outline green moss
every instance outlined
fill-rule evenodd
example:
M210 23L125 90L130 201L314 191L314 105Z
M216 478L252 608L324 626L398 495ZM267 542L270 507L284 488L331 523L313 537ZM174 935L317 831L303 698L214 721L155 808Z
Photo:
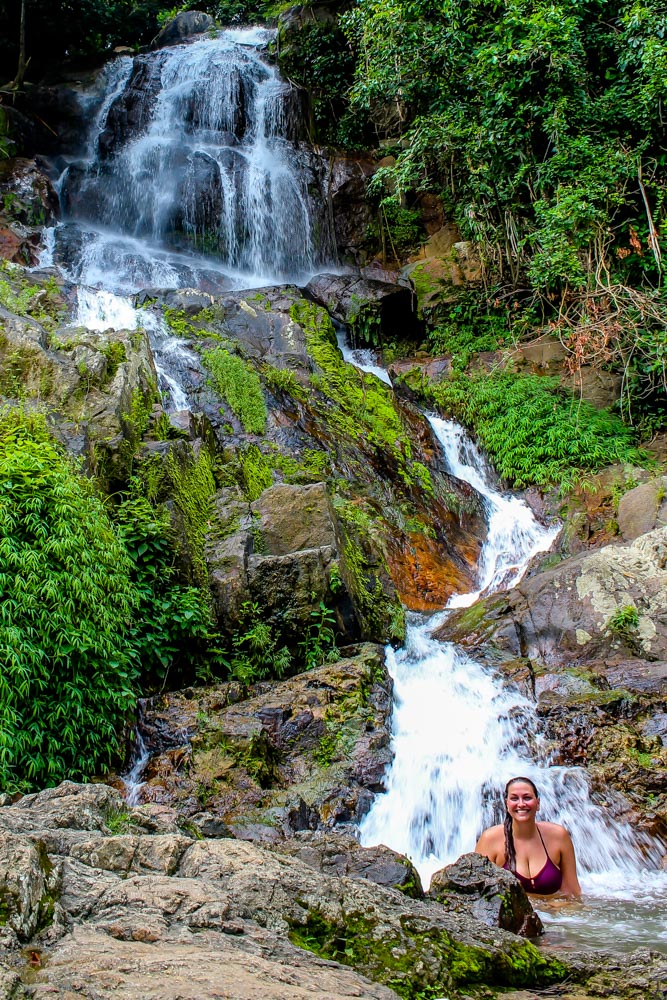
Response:
M249 363L223 348L219 347L203 352L202 358L211 375L210 383L216 391L226 402L232 411L240 420L246 433L263 434L266 426L267 410L259 377Z
M416 997L438 996L479 983L502 986L542 986L562 980L568 971L560 962L545 957L529 942L510 943L506 951L494 955L481 949L455 942L444 929L428 926L424 918L408 915L401 917L401 930L391 933L374 918L360 913L348 913L337 922L328 918L320 911L312 910L303 922L291 921L290 939L298 946L314 952L321 957L352 966L373 980L384 984L406 1000Z
M184 454L172 449L167 457L166 466L174 501L182 516L188 541L189 553L195 581L202 585L207 583L208 576L204 553L204 542L212 510L212 504L215 488L211 457L203 447L194 458L191 453Z
M240 454L240 462L245 495L249 501L255 500L267 489L272 485L273 480L269 463L257 445L252 444L245 448Z
M386 594L376 568L365 555L359 543L349 535L344 544L342 564L342 574L355 601L355 605L361 617L362 634L376 641L382 641L386 636L395 641L402 641L405 637L405 611L398 600L393 600ZM386 573L386 565L382 567Z
M163 313L164 318L171 331L174 335L189 339L198 338L210 338L219 339L219 335L208 328L214 322L224 320L224 312L220 306L201 309L194 317L190 316L183 310L164 308Z
M131 810L123 807L109 809L105 816L104 820L106 829L110 835L115 836L126 834L136 831L137 825L132 816Z
M152 409L154 404L159 401L159 395L156 383L151 380L142 385L135 387L132 393L129 411L124 414L121 419L125 440L123 448L124 457L130 462L149 425Z
M54 385L53 369L43 353L39 349L26 346L19 346L9 351L2 357L0 365L0 394L12 398L19 399L36 398L46 400L51 395ZM4 348L0 342L0 351Z
M290 369L278 368L267 363L262 366L262 374L267 385L273 392L277 391L288 395L297 400L302 401L307 397L307 390L298 380L295 375Z
M53 277L43 281L32 282L23 277L22 268L12 271L12 282L0 278L0 302L8 311L18 315L36 320L48 331L52 331L63 316L64 306L57 283Z

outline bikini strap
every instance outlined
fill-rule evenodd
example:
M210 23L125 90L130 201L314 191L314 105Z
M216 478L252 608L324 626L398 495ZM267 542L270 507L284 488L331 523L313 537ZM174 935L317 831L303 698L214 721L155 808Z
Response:
M545 852L547 859L551 860L549 853L547 849L538 824L536 822L535 826L536 824L537 831L543 846L545 850Z

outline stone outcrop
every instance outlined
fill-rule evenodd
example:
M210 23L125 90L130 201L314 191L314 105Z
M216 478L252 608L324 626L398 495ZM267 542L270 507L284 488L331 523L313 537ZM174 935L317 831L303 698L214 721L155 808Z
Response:
M478 854L466 854L456 862L435 873L431 880L428 896L441 902L470 912L475 918L490 926L496 926L529 938L536 937L543 933L544 928L540 919L534 911L521 885L514 876Z
M215 27L214 19L208 14L198 11L190 10L180 12L164 26L151 43L151 48L155 49L170 45L174 45L195 35L204 33Z
M16 996L66 996L147 998L220 996L281 998L305 996L386 998L421 989L451 991L482 976L490 983L553 982L565 974L563 967L512 935L431 902L422 902L363 878L328 874L299 859L236 840L194 840L182 834L142 833L143 809L127 810L118 793L105 786L79 786L68 783L0 811L0 885L3 899L18 897L13 887L23 878L20 898L2 932L5 946L3 980ZM48 913L44 911L44 870L51 872ZM30 963L26 968L22 945L29 944Z
M419 335L419 322L411 289L405 286L361 277L356 274L347 275L319 274L312 279L305 288L306 294L319 304L325 307L331 316L350 327L352 338L359 344L380 344L396 339L415 337Z
M58 199L51 181L35 160L17 158L0 160L0 197L3 206L0 212L0 258L24 265L36 265L44 226L53 225L60 214Z
M49 408L51 421L57 434L73 454L86 458L91 469L112 480L123 477L123 466L134 452L146 428L157 390L157 375L147 336L143 331L90 331L69 322L72 288L55 279L17 267L4 273L4 290L0 299L0 393L7 398L38 401Z
M145 709L141 732L153 755L143 776L141 800L176 808L178 814L207 836L235 836L272 844L300 830L330 829L358 822L369 807L373 792L381 790L384 772L390 760L389 729L393 689L379 647L366 645L350 649L347 657L284 680L280 684L259 682L248 689L236 682L166 694Z
M481 982L494 989L554 985L573 973L579 983L577 996L608 996L603 984L614 979L618 996L659 1000L666 969L664 957L646 952L622 959L607 954L568 955L567 962L540 951L513 934L478 920L465 911L470 883L459 877L467 859L452 867L445 903L411 898L399 890L372 880L379 866L397 862L359 847L349 851L341 840L325 843L300 837L275 851L234 839L195 839L182 832L164 832L148 805L129 810L115 790L103 785L80 786L68 782L0 809L0 899L9 901L1 933L3 949L0 978L3 1000L33 997L146 1000L199 1000L206 995L241 1000L260 995L267 1000L296 1000L300 997L387 999L427 992L449 996L468 994ZM593 977L596 988L590 993L582 983ZM454 902L460 883L463 908Z

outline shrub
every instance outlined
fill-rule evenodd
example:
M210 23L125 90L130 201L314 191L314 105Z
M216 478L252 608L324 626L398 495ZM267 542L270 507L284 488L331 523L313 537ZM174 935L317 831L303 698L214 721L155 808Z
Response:
M131 564L97 495L50 438L43 418L11 410L0 417L0 660L0 787L11 790L54 784L64 778L79 779L109 766L118 749L120 725L134 702L134 684L137 672L131 644L131 622L137 599L130 576Z
M170 536L169 516L166 509L156 510L143 496L131 495L121 503L116 513L120 534L131 563L131 577L137 591L138 605L134 618L131 641L141 665L142 685L150 687L163 683L169 670L174 667L178 670L180 679L190 681L193 673L209 680L214 666L226 666L227 662L219 646L220 637L214 630L208 593L201 588L179 584L173 564L173 542Z
M488 454L499 474L515 486L567 484L580 469L596 470L617 462L642 462L644 455L633 445L632 433L620 419L607 411L594 409L590 404L575 400L571 394L560 387L557 379L516 373L508 368L491 372L477 372L470 376L457 374L431 388L432 398L439 406L459 419L473 431Z

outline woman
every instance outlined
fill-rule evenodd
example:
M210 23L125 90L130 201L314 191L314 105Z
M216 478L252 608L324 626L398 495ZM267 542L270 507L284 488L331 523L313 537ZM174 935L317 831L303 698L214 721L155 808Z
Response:
M515 777L508 782L505 788L506 816L504 823L485 830L480 837L475 850L499 866L513 872L527 893L549 895L560 892L570 896L581 896L581 890L577 877L574 847L569 833L560 825L546 822L537 824L536 816L540 806L539 793L534 783L526 777Z

